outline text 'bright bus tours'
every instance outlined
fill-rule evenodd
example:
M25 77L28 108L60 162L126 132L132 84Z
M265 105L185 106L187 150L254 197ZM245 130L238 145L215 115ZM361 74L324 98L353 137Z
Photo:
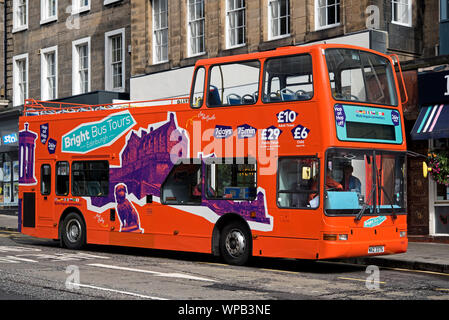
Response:
M134 102L95 106L27 100L20 122L19 221L22 233L37 237L58 239L68 248L80 249L86 243L128 246L208 253L221 256L230 264L244 264L250 256L280 257L304 259L323 259L399 253L407 251L405 194L406 190L405 154L406 148L400 88L392 58L368 49L344 45L315 45L281 48L272 51L201 60L196 63L190 97L143 102Z

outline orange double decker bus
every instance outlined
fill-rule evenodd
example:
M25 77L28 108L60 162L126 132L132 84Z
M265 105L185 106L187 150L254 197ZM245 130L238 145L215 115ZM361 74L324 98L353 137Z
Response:
M371 50L347 45L315 45L281 48L272 51L201 60L196 63L189 97L156 101L132 102L94 106L27 100L19 126L19 222L22 233L41 238L60 239L62 245L76 250L88 243L210 253L222 256L228 264L245 264L250 256L280 257L304 259L324 259L399 253L407 251L405 137L399 86L392 58Z

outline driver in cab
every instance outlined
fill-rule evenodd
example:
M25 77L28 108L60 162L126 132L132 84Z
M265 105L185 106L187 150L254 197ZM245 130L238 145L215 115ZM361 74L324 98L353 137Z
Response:
M333 189L340 191L344 190L343 186L332 178L332 172L330 168L327 168L326 173L326 190ZM317 190L317 185L318 181L316 178L311 187L311 190ZM318 195L316 193L312 193L310 194L309 195L309 201L310 201L315 197Z

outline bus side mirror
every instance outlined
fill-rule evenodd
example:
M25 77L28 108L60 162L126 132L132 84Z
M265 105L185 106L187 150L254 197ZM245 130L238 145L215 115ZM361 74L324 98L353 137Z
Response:
M423 169L423 177L426 178L427 178L428 174L428 173L432 171L432 169L428 167L426 162L424 162L422 163Z
M310 180L311 176L311 168L309 167L303 167L302 170L302 179L305 180Z

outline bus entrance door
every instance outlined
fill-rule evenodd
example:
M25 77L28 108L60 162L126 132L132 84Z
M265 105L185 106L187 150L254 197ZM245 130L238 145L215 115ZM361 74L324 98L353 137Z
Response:
M37 170L36 174L40 176L38 189L36 193L36 216L37 220L36 222L37 226L43 226L47 227L53 225L55 205L57 198L55 198L55 189L52 185L52 174L55 169L55 160L45 160L37 166L38 170Z

